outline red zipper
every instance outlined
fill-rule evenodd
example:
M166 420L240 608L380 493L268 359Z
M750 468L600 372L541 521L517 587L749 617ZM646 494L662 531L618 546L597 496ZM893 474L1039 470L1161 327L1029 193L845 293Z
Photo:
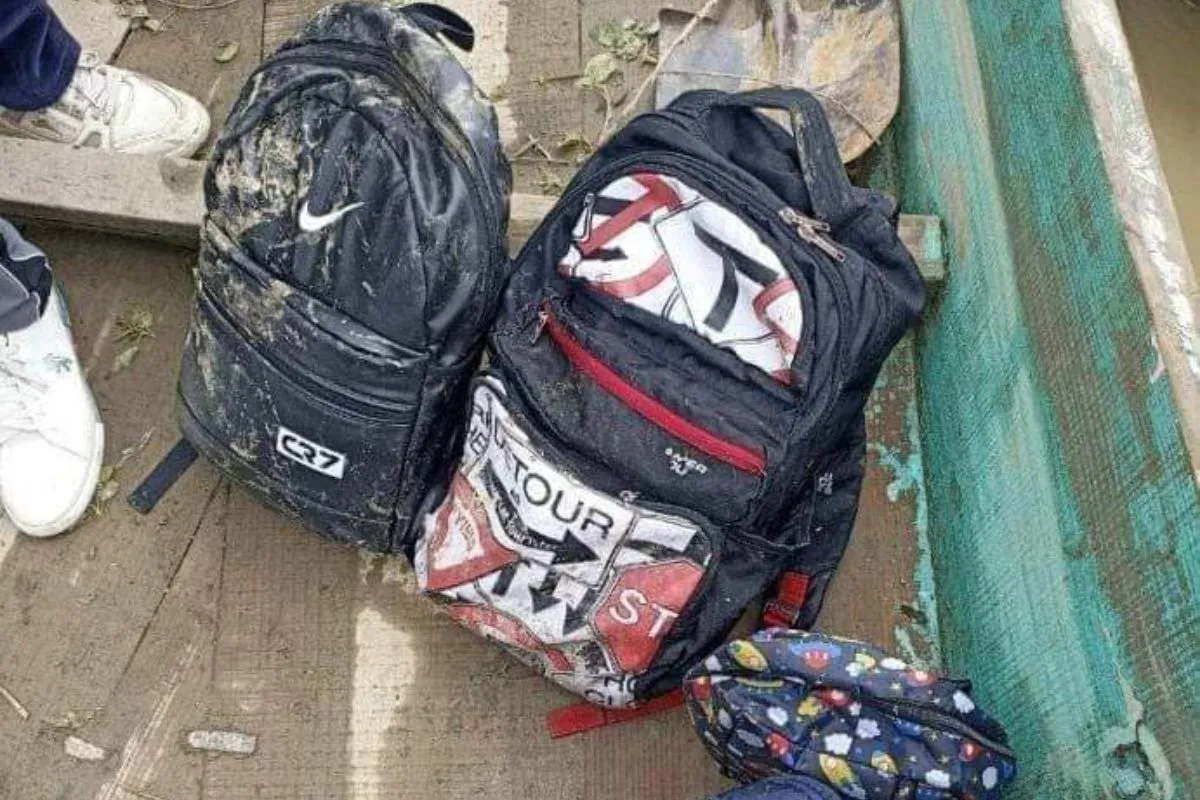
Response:
M548 312L544 311L540 323L572 365L643 418L696 449L738 470L761 476L765 475L765 457L761 452L729 441L687 420L632 384L590 352L563 326Z

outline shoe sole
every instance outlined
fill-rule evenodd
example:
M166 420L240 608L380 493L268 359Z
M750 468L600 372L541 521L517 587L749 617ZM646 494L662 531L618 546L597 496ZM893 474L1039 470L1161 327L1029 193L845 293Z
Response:
M27 527L10 513L8 515L15 527L23 533L33 538L49 538L67 532L81 519L87 510L96 491L103 460L104 440L104 423L96 423L91 466L85 486L91 488L81 491L70 509L50 523Z

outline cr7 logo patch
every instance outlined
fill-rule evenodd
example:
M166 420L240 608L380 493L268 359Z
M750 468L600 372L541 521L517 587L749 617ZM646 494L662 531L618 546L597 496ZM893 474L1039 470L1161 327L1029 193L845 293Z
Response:
M287 458L321 474L337 479L343 478L346 462L346 456L312 441L285 427L279 426L276 439L276 451Z

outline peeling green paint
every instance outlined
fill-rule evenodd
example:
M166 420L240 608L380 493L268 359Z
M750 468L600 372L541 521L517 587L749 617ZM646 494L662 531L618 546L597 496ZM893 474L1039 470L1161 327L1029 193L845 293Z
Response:
M902 0L905 72L900 113L894 131L902 205L908 213L937 213L944 221L949 279L918 334L920 440L925 454L930 574L936 577L941 646L947 669L971 675L982 703L1007 724L1022 764L1015 798L1145 798L1200 795L1200 750L1195 746L1200 707L1200 604L1200 503L1166 380L1150 381L1155 362L1149 317L1112 197L1059 5Z
M868 441L867 450L876 454L882 467L890 472L891 479L886 489L887 499L894 504L911 493L914 511L913 526L916 534L917 558L913 580L916 593L917 608L923 620L911 620L905 625L895 627L896 640L905 659L925 668L941 668L941 659L937 603L929 540L929 520L916 397L909 395L906 400L904 411L904 430L900 447L890 447L879 441ZM882 370L875 386L875 396L885 393L894 401L895 395L888 391L890 372L897 360L911 361L913 357L913 344L910 336L898 346ZM920 647L912 639L918 636ZM875 414L881 413L877 403Z

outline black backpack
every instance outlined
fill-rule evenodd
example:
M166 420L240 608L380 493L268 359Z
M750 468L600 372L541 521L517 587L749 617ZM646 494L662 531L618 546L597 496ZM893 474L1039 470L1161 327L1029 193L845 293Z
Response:
M475 369L508 272L506 229L511 173L501 149L494 111L437 35L469 50L474 37L466 21L439 7L416 3L399 9L360 2L327 7L255 71L233 109L209 159L195 308L179 375L178 414L184 437L237 482L319 532L375 550L400 551L411 546L413 522L426 498L448 480L449 461L463 426L467 380ZM168 462L133 501L143 508L151 504L174 470Z
M457 620L498 641L552 679L601 705L628 706L678 687L685 670L719 643L746 608L786 573L773 613L800 627L812 624L853 523L862 472L865 400L886 354L921 313L924 289L916 265L896 235L893 203L881 195L849 185L820 104L804 92L769 90L736 95L707 91L687 93L662 110L632 120L589 160L521 252L490 338L490 365L474 383L463 455L446 500L427 520L414 560L421 586ZM759 106L790 113L792 133L756 111Z

